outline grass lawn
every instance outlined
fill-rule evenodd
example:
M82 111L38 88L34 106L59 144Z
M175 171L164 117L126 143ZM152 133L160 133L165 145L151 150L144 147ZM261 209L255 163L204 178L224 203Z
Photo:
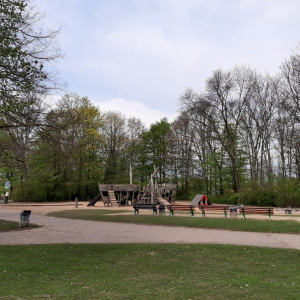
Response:
M188 217L176 216L142 215L115 215L107 215L115 213L122 212L124 211L108 210L71 210L69 211L62 211L48 214L51 216L73 219L90 220L96 221L119 222L156 225L175 226L189 227L222 229L240 231L258 232L281 233L287 233L300 234L300 222L292 220L267 220L256 220L246 219L214 218L204 217L198 218L187 216Z
M159 245L155 244L112 244L108 245L81 244L77 245L41 245L19 246L0 246L0 299L62 299L145 299L150 300L177 299L299 299L300 279L300 251L294 250L234 246L170 244Z
M28 225L30 226L26 227L19 228L19 223L17 222L2 220L0 218L0 232L6 231L17 230L22 230L24 228L34 228L39 227L38 225L34 224L30 224Z

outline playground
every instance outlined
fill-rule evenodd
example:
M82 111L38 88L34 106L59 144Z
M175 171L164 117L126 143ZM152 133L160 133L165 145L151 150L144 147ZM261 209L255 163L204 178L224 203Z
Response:
M175 203L175 200L177 192L177 184L169 183L159 183L157 176L158 168L154 168L154 172L151 174L149 184L141 188L141 185L132 185L132 173L130 172L130 185L110 184L98 184L99 189L99 193L93 200L88 203L88 206L93 206L99 201L103 201L104 206L111 207L129 205L133 206L134 205L141 204L145 205L152 204L161 204L166 205Z
M31 222L42 226L38 228L10 231L0 233L0 268L3 280L0 281L1 298L6 300L17 299L100 299L140 299L144 298L156 300L167 299L233 299L240 297L259 299L297 299L299 288L300 247L299 234L282 234L235 231L216 229L193 228L109 222L87 220L60 218L33 213ZM134 215L131 207L130 215L114 215L118 210L103 208L93 209L81 209L82 205L75 212L100 213L109 213L111 217L129 217L139 219L147 218L151 219L174 220L206 221L210 220L245 223L250 222L280 223L281 221L214 218L183 216L172 216ZM0 209L0 219L18 221L19 209ZM63 213L73 213L74 207L68 207ZM50 211L58 207L44 206ZM36 206L32 209L42 209Z
M20 232L10 231L1 233L0 244L25 244L58 243L143 243L151 242L164 243L203 243L234 244L258 246L292 248L300 249L300 241L297 234L300 234L300 218L291 216L289 220L283 220L279 215L277 220L269 220L264 215L262 220L255 219L225 218L221 215L215 214L213 218L207 217L202 217L201 213L192 217L187 214L183 214L160 216L145 212L141 215L134 215L132 207L117 209L102 207L95 209L84 209L86 205L79 205L78 210L73 206L66 205L64 210L58 211L61 206L40 206L32 207L31 223L41 225L40 228ZM20 211L25 207L13 206L8 206L0 211L0 219L18 222ZM45 215L46 210L52 213ZM293 234L282 234L284 233L295 233Z
M98 210L110 210L117 211L121 210L124 211L120 214L130 215L134 214L134 210L132 206L111 206L107 207L102 201L98 201L94 206L88 206L89 202L85 201L79 201L76 209L74 201L67 201L65 202L44 202L40 203L34 202L11 202L4 205L0 205L1 210L13 210L18 211L27 210L31 210L33 214L47 215L48 214L54 212L73 210L87 210L91 211ZM271 216L272 220L293 220L300 221L300 211L293 211L292 214L286 214L285 209L274 209L274 215ZM205 217L214 218L224 218L224 211L220 210L212 213L208 213ZM256 214L252 214L246 217L252 219L264 220L268 219L268 215ZM188 206L189 208L191 202L183 201L176 201L175 204L178 205ZM152 210L142 210L139 212L143 215L152 215ZM198 208L195 214L195 217L202 217L202 213L200 208ZM184 214L175 212L176 216L184 216ZM166 217L170 213L167 209L166 211ZM242 218L242 214L238 214L238 218ZM219 206L223 207L227 205L226 204ZM228 218L230 218L230 214L228 214ZM185 212L188 214L189 211Z
M254 208L241 206L213 205L205 195L196 195L192 201L176 201L176 186L169 184L158 185L154 180L142 189L138 186L124 185L99 185L99 195L90 202L79 201L50 203L25 203L9 202L0 206L0 218L3 230L0 234L0 270L7 279L0 282L0 295L1 299L111 299L151 299L155 300L168 299L230 299L241 297L260 299L296 299L299 290L300 244L300 215L299 211L269 208ZM32 228L17 229L21 211L31 211L30 222Z
M31 223L41 225L37 228L0 232L0 268L3 279L0 283L0 297L5 300L18 299L111 299L140 299L144 298L156 300L167 299L233 299L237 297L244 297L256 299L296 299L299 291L300 243L300 219L298 215L286 216L283 210L276 212L270 221L266 215L251 216L251 219L233 218L226 218L219 212L203 217L199 210L193 217L187 212L178 212L174 215L153 215L150 210L141 211L141 215L134 215L133 206L106 207L102 201L89 208L86 202L79 202L76 209L74 203L11 203L1 206L0 219L18 222L20 210L32 210ZM271 233L274 228L286 233Z

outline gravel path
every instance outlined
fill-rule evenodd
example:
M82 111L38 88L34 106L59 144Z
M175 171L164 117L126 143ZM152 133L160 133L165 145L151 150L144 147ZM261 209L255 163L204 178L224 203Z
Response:
M65 219L33 214L31 216L31 222L44 226L41 228L18 231L4 232L0 234L0 245L33 244L85 243L190 243L229 244L283 248L289 248L300 249L300 236L291 234L279 234L261 233L239 232L220 230L174 227L155 226L131 224L102 222L75 220ZM11 210L0 210L0 219L18 221L19 219L19 212Z

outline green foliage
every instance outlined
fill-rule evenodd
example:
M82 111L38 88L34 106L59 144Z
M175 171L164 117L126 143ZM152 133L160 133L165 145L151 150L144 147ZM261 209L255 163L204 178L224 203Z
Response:
M296 207L300 207L300 184L299 180L295 179L286 180L278 179L275 185L274 189L276 193L276 205L282 207L289 207L287 206Z
M260 187L256 189L245 189L235 196L231 197L236 197L237 203L249 206L276 206L276 194L274 191L272 186L269 186L265 187Z
M170 124L165 117L161 121L151 125L150 130L144 133L143 138L145 146L145 150L144 154L147 158L147 161L145 161L145 157L141 157L144 161L144 165L145 169L141 171L147 171L143 173L149 172L149 166L153 169L154 164L158 171L158 177L160 182L165 182L167 175L166 176L168 161L169 141L168 137L170 130L171 125ZM148 177L149 177L150 173L147 173Z
M204 194L203 192L195 190L192 186L187 192L182 186L179 186L178 188L178 192L176 196L176 200L190 201L194 198L196 194Z
M53 60L59 56L59 52L51 43L57 32L46 32L41 25L42 14L34 7L28 7L28 1L22 0L0 0L0 15L1 19L0 26L0 94L0 101L2 105L2 110L7 112L18 109L18 102L19 98L23 93L40 92L54 84L48 82L48 75L44 67L44 63Z
M37 182L31 182L29 181L25 184L20 182L15 184L12 195L11 196L15 201L26 202L44 202L47 200L47 196L45 187Z
M279 179L271 185L264 186L260 186L255 189L251 189L249 188L242 191L234 197L238 197L238 204L261 206L271 206L286 207L290 206L295 207L300 207L300 184L298 180L294 179L288 180L283 180Z
M243 189L240 193L232 194L231 196L223 197L209 196L213 203L239 204L251 206L278 207L300 207L300 182L296 179L287 180L277 179L273 184L262 186L258 186L256 189L248 188Z
M208 197L210 202L213 204L225 204L234 205L238 204L239 196L239 194L233 194L231 195L217 196L211 195Z
M177 200L189 201L192 200L194 196L192 195L196 195L191 191L187 191L183 189L179 189L177 194L176 197Z
M102 157L99 151L103 142L103 140L100 130L103 124L102 118L98 109L86 98L81 98L77 95L73 94L64 97L55 110L49 112L46 117L48 128L40 128L38 136L29 130L27 131L20 130L16 131L11 131L5 142L6 145L12 144L18 150L20 147L23 151L6 151L6 156L1 152L2 163L10 167L4 167L4 174L12 171L11 181L13 188L12 199L20 201L58 201L70 199L77 197L87 199L95 197L98 192L97 183L103 178ZM23 138L25 134L32 139L27 138L27 144L23 144ZM20 140L19 144L14 143Z

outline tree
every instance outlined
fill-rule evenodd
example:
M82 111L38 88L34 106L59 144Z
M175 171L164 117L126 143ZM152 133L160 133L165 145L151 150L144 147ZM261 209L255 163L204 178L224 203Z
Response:
M103 136L104 140L103 147L103 152L105 156L105 182L110 183L114 183L122 181L124 179L122 174L121 161L122 155L125 151L127 138L126 137L126 122L125 118L122 114L115 112L107 112L104 116L104 125L102 131Z
M144 154L144 149L143 136L146 130L141 120L134 117L129 117L126 121L126 149L123 154L126 156L125 161L128 163L125 163L125 173L129 174L128 173L131 164L133 171L134 178L138 179L143 182L144 181L143 174L143 164L142 162Z
M2 0L0 3L0 102L0 114L10 115L11 113L18 114L20 107L28 103L24 101L24 95L28 95L29 93L44 94L51 89L58 87L54 79L54 74L45 68L45 64L52 62L61 56L60 50L55 44L55 39L58 33L58 30L51 31L43 29L41 22L43 16L36 7L28 5L27 1L23 0ZM7 124L0 124L0 128L9 126Z
M228 72L220 70L215 71L211 77L206 80L206 93L198 95L192 90L187 90L185 94L181 96L181 102L184 109L190 112L196 113L203 117L198 120L204 122L214 133L231 160L232 174L232 187L235 192L238 192L240 188L239 163L239 157L240 153L239 130L242 117L242 113L250 96L251 84L251 72L248 68L240 67Z
M34 131L31 133L25 154L27 170L27 198L32 197L36 200L42 201L49 200L58 200L73 199L76 197L87 199L94 197L98 191L97 184L103 178L102 163L102 158L99 150L103 141L100 132L103 122L99 110L85 97L81 97L76 94L67 94L58 102L57 107L47 114L45 122L51 129L33 127ZM14 128L14 131L23 132L20 128Z
M263 76L253 71L251 73L251 89L249 92L250 96L244 107L241 120L241 131L243 139L248 157L250 169L250 173L253 187L257 186L258 179L260 179L260 183L264 183L266 177L270 181L272 177L273 173L272 158L271 151L272 135L274 131L272 125L275 109L274 111L275 105L274 90L277 86L277 82L269 76Z
M144 137L146 141L149 163L148 161L148 165L154 166L158 167L158 174L160 182L166 182L167 171L168 165L169 159L168 161L169 155L168 156L169 148L169 142L170 128L171 126L165 117L160 121L155 123L150 126L150 130L146 133Z
M189 193L191 188L192 183L194 183L194 160L193 149L194 133L192 130L191 125L190 118L188 114L183 112L172 124L172 134L171 139L173 139L173 146L175 146L176 155L173 159L172 162L176 164L176 177L180 174L180 180L182 189L182 193L184 197L189 197Z
M281 66L281 73L283 80L284 87L284 91L281 96L284 100L284 104L287 111L289 115L293 117L292 125L296 130L299 126L300 120L300 48L298 47L296 52L292 55L291 55L289 59L285 60ZM289 159L293 158L295 162L296 166L296 173L300 182L300 141L298 129L293 132L293 138L292 142L294 146L292 150L291 148L289 153Z

